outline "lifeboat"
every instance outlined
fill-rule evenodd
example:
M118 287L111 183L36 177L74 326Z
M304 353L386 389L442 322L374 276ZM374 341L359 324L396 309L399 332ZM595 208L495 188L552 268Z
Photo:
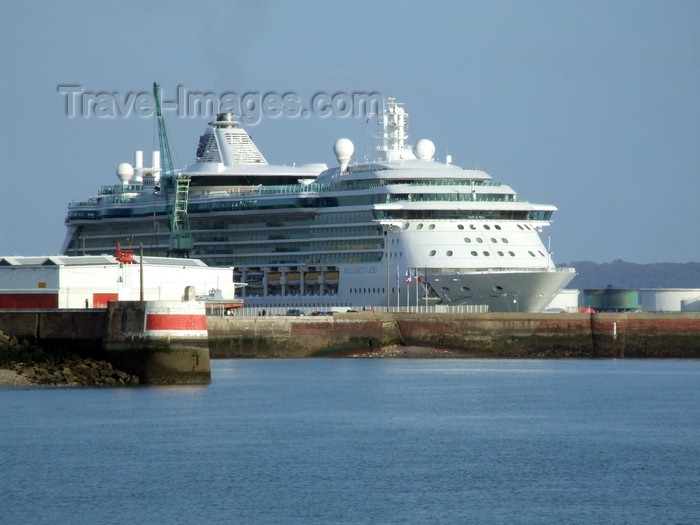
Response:
M310 273L306 273L304 279L306 284L318 284L319 276L320 274L317 272L308 272Z
M287 274L286 275L286 280L287 284L294 285L298 285L300 281L300 276L299 272L291 272Z
M268 283L274 285L280 285L281 275L280 273L271 273L267 275L267 277Z
M324 274L324 281L326 284L333 285L337 285L339 281L339 272L328 272Z
M120 243L117 243L116 254L116 258L118 262L125 263L134 263L134 258L133 260L134 252L132 249L122 249Z

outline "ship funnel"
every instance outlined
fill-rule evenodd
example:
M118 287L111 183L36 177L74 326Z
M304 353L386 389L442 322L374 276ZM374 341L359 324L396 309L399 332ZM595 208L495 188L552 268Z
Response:
M135 151L134 158L134 176L133 181L136 183L142 183L143 179L143 151Z
M336 141L334 145L333 150L340 167L340 172L342 173L346 171L349 162L354 151L354 146L351 140L345 138L341 138Z
M152 151L152 171L156 179L159 179L161 174L161 156L160 151Z

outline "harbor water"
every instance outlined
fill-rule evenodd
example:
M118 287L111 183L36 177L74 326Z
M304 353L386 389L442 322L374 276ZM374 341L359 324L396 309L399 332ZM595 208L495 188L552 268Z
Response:
M700 362L695 360L579 360L308 359L302 360L213 360L211 385L190 387L82 388L2 387L0 395L0 522L29 524L156 523L602 523L697 523L700 519Z

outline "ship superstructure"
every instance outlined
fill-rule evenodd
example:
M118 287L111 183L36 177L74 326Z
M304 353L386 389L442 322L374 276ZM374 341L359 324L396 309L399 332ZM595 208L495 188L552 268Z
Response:
M406 136L407 112L395 99L389 98L380 117L380 143L375 160L353 164L353 143L340 138L333 147L339 166L328 169L326 165L270 166L243 128L228 114L219 115L199 140L195 163L174 174L161 174L158 152L154 152L153 167L143 167L143 155L137 151L134 164L121 164L117 170L121 185L103 187L89 201L70 204L67 219L68 234L62 250L67 255L110 253L117 243L143 245L146 255L165 255L169 245L167 202L161 187L164 176L188 177L187 213L195 257L212 266L235 266L235 280L247 284L242 293L247 306L264 307L360 308L426 305L484 305L492 311L541 311L576 274L572 268L557 268L539 234L557 208L521 200L510 186L496 182L483 170L469 170L434 159L434 143L424 138L411 147Z

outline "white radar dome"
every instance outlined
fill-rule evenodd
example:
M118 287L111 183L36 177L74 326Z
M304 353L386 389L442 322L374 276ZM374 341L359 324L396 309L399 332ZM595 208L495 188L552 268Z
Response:
M431 140L427 139L421 139L416 143L415 147L415 154L418 159L423 160L430 160L433 158L435 151L435 145Z
M339 138L335 143L333 149L335 155L338 162L340 166L340 171L343 172L347 169L347 166L354 151L354 146L351 140L344 138Z
M118 165L117 172L117 176L123 185L126 185L133 175L134 174L134 170L131 164L125 162Z

